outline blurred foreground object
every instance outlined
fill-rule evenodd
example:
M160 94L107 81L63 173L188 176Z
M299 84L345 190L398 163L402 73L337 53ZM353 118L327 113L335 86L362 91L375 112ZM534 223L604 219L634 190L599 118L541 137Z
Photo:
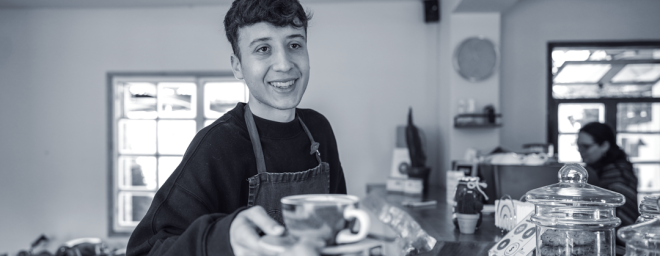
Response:
M625 256L660 256L660 218L657 216L651 219L643 219L641 215L636 224L624 227L618 230L617 236L626 243ZM646 203L645 207L649 207L652 201L654 201L656 213L660 206L660 197L645 197L643 204ZM640 206L640 211L642 211L642 206Z
M379 220L391 228L403 242L403 246L400 251L405 255L414 255L419 253L423 253L431 251L437 242L436 239L426 233L414 219L406 212L384 201L384 200L373 195L368 195L360 204L374 215L378 217Z

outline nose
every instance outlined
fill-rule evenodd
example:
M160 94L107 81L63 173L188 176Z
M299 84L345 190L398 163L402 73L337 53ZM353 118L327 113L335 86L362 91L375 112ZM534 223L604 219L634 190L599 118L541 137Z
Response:
M283 72L287 72L293 68L293 65L291 53L288 52L287 49L282 49L278 51L277 50L273 57L273 65L272 67L274 71Z

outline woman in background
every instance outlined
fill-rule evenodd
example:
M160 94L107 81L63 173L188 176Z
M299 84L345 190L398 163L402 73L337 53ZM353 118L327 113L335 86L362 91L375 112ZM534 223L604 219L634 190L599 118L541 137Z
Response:
M627 226L635 223L636 220L639 215L637 201L637 189L638 181L634 171L632 163L628 159L626 153L617 145L615 135L613 131L608 125L601 123L594 122L584 125L579 131L577 142L579 152L586 165L589 175L589 179L588 183L603 188L619 193L625 196L626 201L624 205L616 208L616 216L620 218L622 223L619 227Z

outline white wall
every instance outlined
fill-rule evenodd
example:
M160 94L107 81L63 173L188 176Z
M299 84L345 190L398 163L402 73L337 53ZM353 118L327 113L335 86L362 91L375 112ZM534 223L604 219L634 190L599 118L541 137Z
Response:
M636 0L628 1L606 0L522 0L502 16L501 105L504 123L500 133L500 140L504 147L513 150L520 150L522 145L526 143L547 141L547 118L546 114L547 100L547 41L611 41L634 40L660 40L660 14L660 0Z
M107 238L107 186L108 140L106 71L198 71L229 70L230 47L224 36L222 21L228 6L186 7L119 9L40 9L32 10L10 9L0 10L0 175L0 253L26 249L39 234L44 233L54 239L50 246L52 251L65 240L82 237L100 237L115 245L125 244L126 238ZM350 194L364 195L367 182L384 182L389 171L396 126L405 124L408 107L413 107L415 123L426 132L430 166L437 170L441 160L438 151L439 124L438 94L441 89L438 81L438 24L424 24L422 1L347 2L306 4L315 13L309 28L309 42L312 73L308 90L300 106L317 109L331 121L340 147L340 154Z
M448 72L450 83L449 83L451 99L450 102L450 112L452 116L458 114L458 104L459 100L473 99L475 103L475 112L481 112L483 108L488 105L492 105L499 113L500 105L499 101L500 87L500 72L496 69L491 76L481 81L469 82L451 68L451 72ZM450 28L450 45L449 49L456 49L465 39L477 36L490 40L498 50L500 46L500 13L496 12L487 12L485 13L453 13L448 18L451 23ZM449 128L450 135L449 140L451 147L451 155L447 159L463 160L466 150L473 148L485 154L491 151L500 144L500 138L498 129L492 128L473 128L455 129ZM453 127L453 118L449 122Z

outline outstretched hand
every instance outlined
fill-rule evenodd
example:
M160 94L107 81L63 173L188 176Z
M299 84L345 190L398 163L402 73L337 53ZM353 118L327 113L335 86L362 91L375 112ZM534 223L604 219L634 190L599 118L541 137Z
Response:
M316 241L303 239L288 247L280 247L275 249L271 246L265 246L258 241L262 238L257 231L262 230L266 235L273 236L280 236L284 234L285 228L271 218L261 206L255 206L239 213L232 222L230 226L230 243L236 256L253 255L270 255L274 256L295 255L313 256L319 255L318 250L325 244L321 241Z

